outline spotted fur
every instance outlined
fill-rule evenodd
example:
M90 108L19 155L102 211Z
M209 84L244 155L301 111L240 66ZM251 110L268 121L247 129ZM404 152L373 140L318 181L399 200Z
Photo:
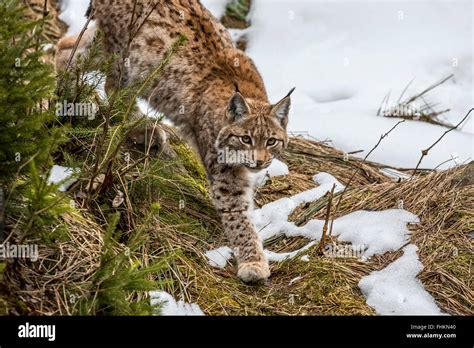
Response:
M196 0L92 0L91 12L99 30L103 31L105 53L117 55L130 64L117 64L108 77L106 85L108 90L116 88L147 75L164 57L165 53L182 33L189 40L172 58L161 74L143 95L154 108L162 112L180 128L184 138L195 147L206 169L215 206L221 217L225 232L233 248L238 264L238 276L247 283L267 279L270 274L268 263L261 242L250 217L254 195L248 173L266 168L274 158L278 157L289 142L286 131L290 101L289 95L273 105L269 102L263 81L252 60L243 52L235 48L228 33L218 20ZM236 163L229 160L227 153L244 153Z

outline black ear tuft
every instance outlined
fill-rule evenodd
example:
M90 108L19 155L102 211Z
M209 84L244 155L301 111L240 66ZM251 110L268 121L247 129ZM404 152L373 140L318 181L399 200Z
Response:
M271 113L271 114L277 118L280 123L284 128L287 126L288 120L288 116L291 104L291 99L290 97L293 92L296 88L292 88L288 94L282 99L279 102L272 106Z
M234 122L239 120L248 116L250 112L250 110L249 106L240 92L235 92L233 96L231 98L229 102L227 112L228 112L228 116L231 122Z
M286 97L290 97L292 93L293 93L296 88L297 87L293 87L286 96Z

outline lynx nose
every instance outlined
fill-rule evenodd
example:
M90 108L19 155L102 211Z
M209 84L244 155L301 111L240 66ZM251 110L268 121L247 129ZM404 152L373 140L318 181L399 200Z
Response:
M259 167L260 167L266 162L262 160L257 160L256 162L256 166Z

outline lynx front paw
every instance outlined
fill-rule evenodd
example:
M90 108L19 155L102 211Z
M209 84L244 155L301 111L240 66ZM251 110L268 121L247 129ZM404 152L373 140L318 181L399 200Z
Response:
M262 281L266 279L270 276L270 272L269 268L268 261L262 261L260 262L249 262L243 263L239 265L237 274L239 278L243 281L247 283L253 283Z

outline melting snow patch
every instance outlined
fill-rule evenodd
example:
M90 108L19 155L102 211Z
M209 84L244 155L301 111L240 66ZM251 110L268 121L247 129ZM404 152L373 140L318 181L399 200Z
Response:
M298 205L316 200L324 196L327 192L331 190L333 185L336 185L335 192L341 191L344 187L332 175L325 173L319 173L313 177L314 181L320 184L318 187L305 191L288 198L283 198L265 205L260 209L252 211L252 219L262 239L265 240L274 236L285 234L288 236L301 236L312 235L311 231L318 230L320 235L322 227L318 221L316 227L309 223L302 227L296 226L294 222L289 222L288 217Z
M208 262L212 267L223 268L227 265L227 261L232 257L232 249L226 246L216 249L207 251L204 255L208 258Z
M161 309L155 312L156 315L171 316L203 316L204 314L198 305L193 303L189 304L181 300L177 301L168 293L164 291L149 291L150 298L150 302L152 306L159 305L161 304Z
M350 242L354 245L363 245L367 248L362 255L363 258L367 258L373 255L399 249L408 240L408 236L410 232L407 228L407 223L416 223L420 221L417 216L407 211L399 209L393 209L382 211L357 211L334 220L333 235L338 236L340 241L346 241Z
M251 178L253 183L255 187L260 187L264 186L269 177L281 176L290 174L288 168L286 164L276 159L274 159L268 168L257 173L251 174Z
M380 271L375 271L360 280L359 286L367 299L367 303L376 310L377 313L383 315L440 315L442 313L431 296L423 287L421 281L415 277L423 268L422 264L418 259L416 245L408 245L404 250L404 255Z
M76 179L70 177L74 175L76 171L76 169L55 165L51 168L48 180L48 184L56 184L61 183L58 189L59 191L64 192L68 189L68 187L76 181Z
M298 205L316 200L322 197L335 185L335 192L343 190L344 186L337 181L334 177L326 173L319 173L312 178L320 185L318 187L302 192L288 198L284 198L271 202L252 212L252 219L262 240L283 234L288 237L294 237L298 236L307 238L311 241L302 248L291 252L280 253L264 250L270 262L277 262L293 258L314 245L321 238L324 220L311 220L302 226L297 226L294 222L288 221L288 217ZM391 209L383 211L357 211L334 220L333 235L338 236L339 240L349 242L358 249L362 250L361 255L362 259L366 259L374 255L399 249L408 239L410 233L406 224L419 222L418 216L401 209ZM232 253L229 248L224 247L206 252L210 264L215 267L224 268Z

